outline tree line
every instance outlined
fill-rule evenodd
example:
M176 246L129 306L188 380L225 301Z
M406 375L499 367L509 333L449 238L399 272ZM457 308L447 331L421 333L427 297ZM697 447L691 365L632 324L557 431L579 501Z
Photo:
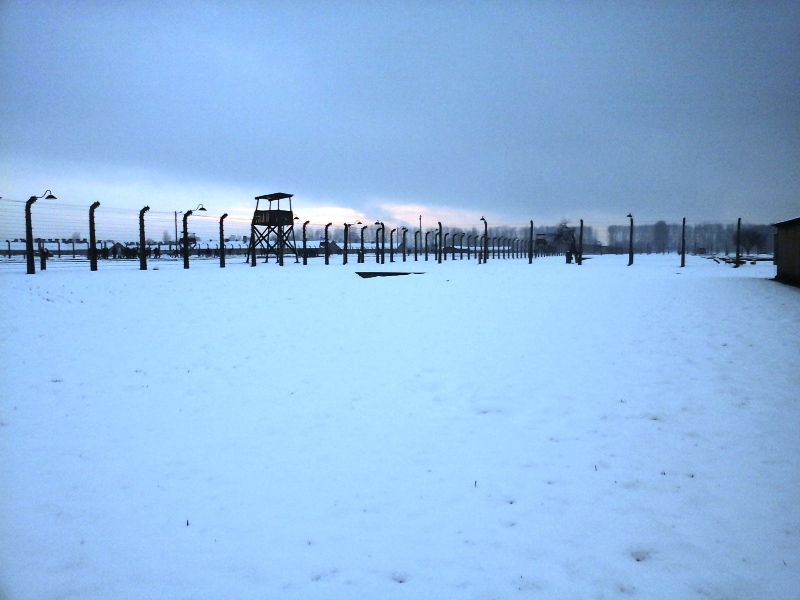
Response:
M686 252L699 253L723 253L728 254L736 251L737 224L704 223L686 226ZM638 253L646 252L661 253L679 252L681 245L682 224L669 224L664 221L659 221L653 224L635 225L633 240L634 250ZM740 239L742 247L747 255L753 252L771 254L774 250L774 240L775 228L769 225L742 224ZM628 225L613 225L608 227L608 245L614 248L628 248L630 230Z

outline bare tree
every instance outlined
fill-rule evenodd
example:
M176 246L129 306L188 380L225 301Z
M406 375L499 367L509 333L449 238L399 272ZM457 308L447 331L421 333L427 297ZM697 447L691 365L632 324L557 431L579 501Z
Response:
M750 226L742 228L741 233L740 241L745 250L745 254L750 254L751 250L755 247L759 249L763 248L765 246L767 239L767 234L759 230L759 228L753 226Z

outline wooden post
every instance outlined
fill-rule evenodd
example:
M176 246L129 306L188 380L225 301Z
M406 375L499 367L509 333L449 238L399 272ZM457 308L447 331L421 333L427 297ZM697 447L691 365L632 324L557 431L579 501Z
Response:
M740 265L740 258L741 252L740 254L741 232L741 218L739 218L737 223L736 244L736 255L734 268L738 268Z
M681 267L685 267L685 235L686 223L686 219L684 216L682 223L681 249Z

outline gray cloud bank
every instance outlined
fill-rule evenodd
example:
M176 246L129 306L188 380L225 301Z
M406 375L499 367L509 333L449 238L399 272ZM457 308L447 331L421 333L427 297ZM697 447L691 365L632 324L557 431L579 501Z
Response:
M3 167L3 186L13 193L40 170L42 174L112 172L115 168L150 172L166 179L203 182L261 193L283 189L321 202L363 210L379 201L452 207L521 219L595 213L706 220L742 217L763 222L800 214L800 11L795 3L553 3L549 2L399 3L292 3L4 2L2 9L1 153L9 167Z

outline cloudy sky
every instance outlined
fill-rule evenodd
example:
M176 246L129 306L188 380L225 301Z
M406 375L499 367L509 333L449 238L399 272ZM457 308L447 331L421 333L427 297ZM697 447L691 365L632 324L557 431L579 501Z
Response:
M745 220L769 222L800 215L800 7L797 2L344 2L280 2L16 1L1 1L0 196L22 199L50 188L65 202L174 210L201 202L219 212L252 207L254 196L279 190L295 194L295 210L303 217L338 220L356 216L415 220L418 213L467 223L482 215L509 223L583 218L614 220L631 212L642 220Z

